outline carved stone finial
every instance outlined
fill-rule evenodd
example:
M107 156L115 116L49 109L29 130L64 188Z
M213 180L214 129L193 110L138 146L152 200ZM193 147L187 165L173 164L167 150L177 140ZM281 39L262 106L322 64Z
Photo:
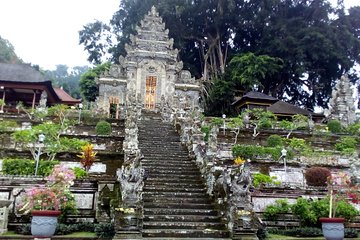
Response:
M153 5L151 8L150 14L149 15L153 16L157 16L157 11L155 6Z

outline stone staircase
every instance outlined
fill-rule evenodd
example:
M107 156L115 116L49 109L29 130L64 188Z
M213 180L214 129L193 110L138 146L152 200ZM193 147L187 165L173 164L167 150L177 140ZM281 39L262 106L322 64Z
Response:
M193 160L189 159L187 150L181 145L179 137L171 124L164 123L155 115L145 114L145 120L139 121L139 140L140 148L144 157L142 164L145 169L146 178L143 191L144 209L144 214L142 236L147 239L228 239L229 234L209 198L207 194L198 169Z

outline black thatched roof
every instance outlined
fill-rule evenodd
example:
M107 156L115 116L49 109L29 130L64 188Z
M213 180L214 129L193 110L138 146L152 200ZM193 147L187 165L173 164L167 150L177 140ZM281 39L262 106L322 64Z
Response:
M247 101L258 101L260 100L265 103L273 103L277 101L278 101L278 99L260 92L252 91L251 91L247 93L240 98L239 98L231 104L234 105L235 105L243 103Z
M274 114L293 115L299 114L304 115L312 115L313 113L305 109L299 107L295 105L287 103L283 101L280 100L278 101L267 108L267 110L273 112Z
M43 75L38 71L29 65L27 64L14 64L0 63L0 81L22 82L43 82L47 81Z
M243 98L256 99L268 100L272 101L276 101L279 100L273 97L260 92L252 91L251 91L247 93L243 96Z

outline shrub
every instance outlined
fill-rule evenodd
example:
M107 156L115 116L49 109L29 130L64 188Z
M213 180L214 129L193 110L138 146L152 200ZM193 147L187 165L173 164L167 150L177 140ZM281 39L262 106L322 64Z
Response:
M265 219L270 220L275 220L277 219L279 214L284 214L289 212L290 208L290 204L289 204L287 199L280 199L275 201L275 204L271 204L266 207L264 212L263 215Z
M338 217L342 217L346 219L348 221L353 221L355 218L359 213L359 212L354 206L347 202L343 200L342 200L337 203L336 216Z
M356 149L357 144L357 140L353 137L345 136L346 137L341 137L338 143L335 144L335 149L343 153L351 153L355 151Z
M315 212L311 202L306 199L302 198L298 198L296 202L296 203L291 206L291 209L294 215L298 216L303 227L304 226L315 226L318 220L319 216L317 216L316 212Z
M0 131L6 131L13 130L14 128L18 127L18 125L16 121L6 120L2 120L0 124Z
M267 138L267 146L270 147L278 147L278 146L282 147L284 144L282 137L278 135L272 135Z
M35 171L35 164L36 164L34 160L26 159L5 159L3 162L3 173L9 175L34 175ZM50 174L54 166L60 162L56 161L49 161L41 160L40 162L39 160L38 175L45 176L46 176Z
M349 228L345 228L344 230L344 234L345 238L356 238L358 237L358 233L357 229Z
M201 132L205 134L204 139L205 142L207 142L209 137L210 130L210 126L206 125L201 127Z
M275 180L278 178L275 176L271 177L268 175L267 175L260 173L255 173L253 176L253 186L256 188L264 184L280 184L280 182Z
M109 223L104 223L106 224L98 224L95 228L95 230L94 230L97 236L101 239L112 239L112 238L115 234L115 230L113 224Z
M239 157L243 159L253 159L257 157L267 157L270 155L273 160L278 160L280 157L282 148L280 147L267 147L251 145L234 145L232 149L233 154L235 157Z
M330 120L327 124L327 126L330 132L334 133L338 133L342 132L342 127L340 121L336 120Z
M332 175L331 174L330 170L324 167L312 167L307 169L304 175L307 183L310 186L326 186L327 184L327 178Z
M360 135L360 122L358 123L350 125L347 129L346 129L348 133L352 134L353 135Z
M275 234L290 236L297 237L314 237L323 236L322 231L320 228L312 227L300 227L302 228L283 229L273 229L269 230L270 233Z
M73 170L75 174L76 179L80 179L86 177L88 174L86 170L82 168L78 167L74 167Z
M103 121L99 121L96 126L96 134L99 135L110 135L112 130L111 125L111 124L107 122L102 120Z

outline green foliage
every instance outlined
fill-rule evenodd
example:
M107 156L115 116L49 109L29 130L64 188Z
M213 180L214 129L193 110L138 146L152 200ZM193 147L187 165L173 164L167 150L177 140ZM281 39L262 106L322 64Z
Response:
M105 64L98 65L95 67L89 70L82 75L81 74L80 83L80 87L81 93L84 97L86 100L90 102L95 101L96 97L98 94L98 87L95 81L98 77L99 78L102 73L109 69L110 65L110 63L103 63Z
M269 229L269 233L273 234L289 236L304 238L307 237L318 237L323 235L322 231L320 228L314 227L302 227L298 228L282 229L275 228Z
M23 175L25 176L30 175L34 175L35 171L36 163L34 160L26 159L4 159L3 162L3 174L8 175ZM56 161L48 161L40 160L39 162L38 175L45 176L49 175L51 172L54 166L60 162Z
M234 82L239 86L243 86L247 91L252 90L256 87L262 86L261 83L267 78L277 73L281 70L283 62L280 58L273 57L266 55L258 55L258 56L251 52L235 55L229 63L230 78Z
M345 130L349 133L353 135L355 135L360 136L360 122L353 124L349 126L347 126L349 127Z
M359 234L358 230L353 228L345 228L344 231L344 237L347 238L357 238Z
M256 188L265 184L273 184L277 185L281 183L280 182L275 180L278 178L275 176L269 177L271 176L260 173L256 173L254 174L253 175L253 186Z
M189 69L194 76L198 77L203 76L204 81L215 79L219 74L223 74L228 63L228 56L248 56L249 61L243 61L245 70L249 69L246 79L258 81L264 93L271 93L275 96L291 96L291 100L307 107L320 106L325 107L331 94L333 84L336 78L350 69L358 62L360 40L358 38L358 24L360 17L358 6L345 11L343 3L337 7L333 6L327 1L316 2L302 1L273 1L267 2L255 1L250 4L246 1L220 0L206 1L150 0L142 1L123 0L115 11L109 26L98 21L85 25L80 32L80 42L89 54L89 62L94 63L102 63L101 58L108 53L112 54L112 60L118 63L120 55L126 55L125 45L130 43L130 35L136 33L136 27L143 17L154 4L166 23L171 38L174 38L174 45L177 49L181 49L179 58L184 62L184 68ZM282 59L281 69L276 66L280 63L257 58L265 55ZM309 91L299 91L299 86L304 84L309 87ZM236 86L235 90L239 90L243 86Z
M211 127L207 125L205 125L201 127L201 132L205 134L204 139L205 142L209 141L208 140Z
M294 128L294 125L292 121L285 120L281 120L283 121L280 121L279 127L286 130L294 130L295 126Z
M318 219L321 217L327 217L329 214L329 199L327 198L319 200L311 201L307 200L303 198L298 198L295 204L291 206L292 213L297 216L298 216L303 226L318 226L319 224ZM346 219L346 221L353 221L359 212L349 203L342 200L338 202L337 213L337 217L342 217Z
M341 137L338 143L335 144L335 149L345 154L350 154L356 151L357 147L357 141L354 137L346 136L345 137Z
M338 217L342 217L346 219L348 221L352 221L356 218L359 213L359 212L354 206L347 202L343 200L342 200L337 203L336 216Z
M213 126L219 126L223 125L223 121L225 121L221 118L220 118L215 117L211 119L210 125Z
M299 217L300 220L302 225L305 226L314 226L317 222L319 217L314 210L312 202L307 200L307 199L302 198L298 198L295 204L292 205L291 208L293 214Z
M277 135L270 135L267 139L267 146L270 147L279 147L277 146L282 147L284 144L284 142L281 136Z
M264 212L263 215L266 220L275 220L278 218L279 214L284 214L289 213L290 208L290 204L289 204L287 199L280 199L275 201L275 204L271 204L266 207Z
M88 176L88 175L87 171L83 168L78 167L74 167L73 170L75 174L76 178L76 179L80 179Z
M336 120L330 120L327 124L327 126L330 132L335 133L341 133L342 131L342 127L340 121Z
M10 64L17 63L21 63L22 61L16 54L14 48L14 47L9 41L5 39L0 36L0 63L12 63Z
M274 160L278 160L280 157L282 148L280 147L267 147L252 145L234 145L232 149L233 154L235 157L239 157L243 159L254 159L258 157L269 157L269 156Z
M327 186L327 180L331 175L331 173L329 169L322 167L311 167L306 170L304 175L306 180L306 183L310 186Z
M2 120L0 123L0 132L13 130L13 129L18 127L18 125L16 121L8 120Z
M242 120L241 115L238 116L233 118L230 118L230 122L228 123L228 127L233 128L237 128L239 129L244 127L243 118Z
M30 151L35 159L37 148L37 144L39 135L41 134L45 135L45 139L43 144L42 153L47 154L49 160L53 160L58 152L65 151L77 151L87 142L76 139L76 138L72 139L65 137L60 137L61 132L63 131L64 127L63 125L57 124L50 122L45 122L28 129L20 130L13 132L12 136L17 144L21 147Z
M57 64L55 70L45 70L44 73L47 78L51 80L54 86L59 87L63 87L63 89L73 97L77 99L81 99L79 84L80 79L81 75L87 71L89 67L87 66L78 66L71 68L70 68L66 65L61 64Z
M111 124L107 122L102 120L103 121L99 121L96 125L96 134L99 135L110 135L112 130Z
M97 224L94 230L94 231L99 238L102 239L112 239L112 238L115 234L115 230L113 224L111 223L106 223L102 224Z
M247 109L246 111L249 115L251 117L250 121L252 124L256 124L259 129L261 129L272 128L276 120L276 117L273 112L268 111L260 108L255 108L251 110L249 110Z
M296 151L300 153L312 152L311 151L311 147L306 143L305 139L293 138L292 137L289 141L289 147L290 147Z

